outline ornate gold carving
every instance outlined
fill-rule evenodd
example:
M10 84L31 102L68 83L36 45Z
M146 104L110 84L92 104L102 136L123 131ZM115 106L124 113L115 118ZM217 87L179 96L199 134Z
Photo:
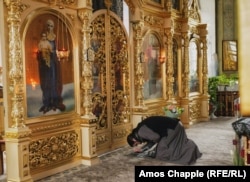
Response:
M188 98L189 96L189 49L188 51L189 43L189 39L187 35L188 34L183 34L182 37L182 46L184 50L184 56L183 63L184 61L184 66L182 74L182 78L183 88L182 90L183 98Z
M126 137L130 132L130 130L123 128L120 129L113 132L113 139L118 139Z
M26 130L22 131L18 130L18 132L16 131L9 130L11 131L5 131L5 138L12 139L10 138L15 139L19 139L29 137L31 136L31 134L30 130Z
M199 12L199 9L197 0L190 0L188 3L188 17L193 19L197 22L199 23L201 20Z
M96 92L93 97L92 99L93 105L93 112L96 116L97 118L97 129L106 128L107 128L107 109L106 96L102 96L102 94L98 92Z
M172 4L171 0L165 0L164 5L165 9L169 12L170 12L172 8Z
M144 75L143 66L144 62L137 62L135 66L136 72L136 78L135 83L137 87L137 95L136 97L138 106L140 107L144 107L145 106L144 103L143 86L144 88Z
M109 137L105 134L101 134L103 135L98 135L96 141L97 146L107 143L109 141Z
M79 18L82 22L85 29L87 29L88 25L89 25L89 21L91 17L91 15L92 13L85 9L79 9L78 12L78 16Z
M188 17L188 3L192 1L186 0L184 0L183 3L183 17L186 18Z
M77 0L60 0L61 3L65 5L72 5L77 3Z
M15 9L17 13L20 13L27 9L27 8L31 6L26 5L21 3L21 0L4 0L5 3L9 11L11 8L11 7ZM21 14L17 15L18 16Z
M60 162L70 159L77 155L79 151L79 134L74 131L70 131L68 132L67 132L45 138L33 141L30 144L30 165L31 169L47 166L53 165Z
M93 65L94 69L94 73L93 77L95 81L94 94L92 97L93 106L92 111L95 115L97 118L97 129L104 129L108 127L107 122L107 90L106 86L107 82L106 65L106 60L108 57L106 54L105 48L106 44L105 37L105 16L106 15L102 14L98 16L91 22L91 24L92 30L90 34L90 39L91 45L95 52L95 59Z
M32 131L34 133L42 132L51 130L55 129L59 129L65 127L74 126L72 125L76 123L80 123L80 122L77 118L77 120L68 120L64 121L60 120L51 122L50 121L46 123L44 123L41 125L37 124L39 125L29 125L29 127Z
M208 71L207 54L207 40L205 39L207 39L206 35L207 37L207 32L206 28L207 28L206 24L199 24L197 29L199 29L200 35L200 41L201 55L203 62L202 73L203 77L202 78L203 85L202 83L203 89L203 95L204 93L207 97L208 95L208 86L207 82L208 78Z
M117 92L116 90L112 103L113 101L112 105L112 109L114 114L112 122L114 124L119 124L123 123L125 119L128 119L127 113L124 113L127 111L123 110L126 108L124 97L124 95L123 91L118 90Z
M197 102L190 103L189 108L189 117L190 121L193 121L200 117L201 113L201 105L199 101L195 101Z
M81 82L81 87L84 91L84 96L83 107L85 108L85 112L84 116L93 116L92 109L93 104L92 104L91 100L92 94L93 85L92 72L92 67L93 61L91 60L87 61L84 61L82 65L83 65L82 71L82 75L84 78L83 82Z
M93 124L97 123L97 118L95 117L93 118L82 118L80 124Z
M82 98L81 96L82 108L84 109L84 113L82 109L81 111L81 115L86 118L92 119L96 119L92 112L92 109L93 105L91 101L93 85L92 70L94 58L94 51L90 45L90 33L91 29L89 27L89 21L91 13L88 9L81 9L79 10L78 11L78 16L82 22L82 31L81 51L82 49L81 56L81 63L82 67L81 72L82 72L81 77L82 75L81 82L81 92Z
M76 6L77 4L77 0L34 0L37 1L47 3L52 5L56 5L61 7L62 5L62 7L67 6Z
M183 22L174 21L174 25L173 29L174 27L174 32L181 32L183 24Z
M146 15L148 16L144 16L144 22L147 23L152 26L158 26L162 27L163 25L163 20L161 18L157 18L157 17L150 15Z
M23 77L23 62L21 56L21 43L19 30L20 28L21 16L21 12L25 9L20 0L13 1L9 0L5 0L5 3L7 7L8 11L8 16L7 21L9 28L9 56L8 65L9 87L9 98L11 98L11 104L10 102L11 110L11 118L12 128L20 128L25 127L24 118L24 109L23 102L24 98Z
M136 105L139 107L144 107L143 84L144 86L144 72L143 68L144 56L141 49L142 49L142 30L144 26L144 25L143 21L133 21L132 24L134 32L135 37L134 38L134 46L135 44L134 50L135 54L134 55L134 60L136 60L134 64L135 70L135 77L134 75L135 81L135 85L136 89L135 91Z
M168 50L167 49L168 55L167 53L168 57L166 64L167 64L166 67L166 75L167 79L166 81L167 93L166 98L168 101L172 99L173 97L173 80L174 82L173 73L174 73L173 68L173 34L170 32L166 32L167 40L167 46L166 46Z
M142 113L148 110L147 109L146 107L134 107L133 110L133 112L142 112Z
M199 33L199 29L197 29L197 26L190 26L190 30L189 30L191 34L195 34L198 35Z
M100 14L91 22L91 45L95 52L95 57L93 71L94 85L94 94L92 99L93 105L93 112L97 118L97 135L96 139L97 147L97 151L101 152L111 145L117 145L117 141L113 141L113 136L118 127L125 125L130 122L129 111L130 100L129 97L130 91L129 72L128 49L128 39L125 31L123 28L121 21L107 12Z
M129 101L126 96L129 96L129 77L128 72L129 74L128 61L128 44L126 35L122 28L120 24L115 18L111 17L110 18L110 29L111 29L110 33L112 38L110 42L111 48L111 58L112 64L110 65L111 67L111 82L112 104L112 114L113 112L112 123L115 124L120 124L124 123L125 120L129 120L128 114L129 110L128 109Z
M105 21L105 16L99 15L92 23L91 44L95 51L95 59L94 64L98 74L94 76L99 85L101 90L95 92L92 100L94 105L93 112L98 118L97 127L99 129L104 129L108 127L107 118L107 106L108 102L107 97L107 90L105 86L108 78L106 72L110 71L108 83L110 86L112 101L111 109L113 114L112 119L112 124L121 124L125 121L129 120L128 113L128 107L129 103L128 96L129 90L128 67L128 45L126 36L119 22L113 17L109 17L109 23L106 23L109 27L110 31L109 32L111 38L109 43L110 47L110 54L106 55L105 46L106 42L104 38L108 38L109 36L105 36ZM106 58L110 59L111 63L106 63ZM106 65L110 66L107 69Z
M122 111L123 119L123 120L126 124L126 122L130 121L130 107L128 95L127 97L125 94L124 98L123 102L124 100L124 110Z

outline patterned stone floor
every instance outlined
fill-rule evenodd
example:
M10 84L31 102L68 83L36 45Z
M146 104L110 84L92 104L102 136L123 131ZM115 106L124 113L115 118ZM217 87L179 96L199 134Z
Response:
M149 165L154 166L176 166L173 164L163 161L156 160L151 158L139 158L134 156L130 147L126 146L126 147L118 149L110 153L100 156L100 164L92 166L88 166L80 165L79 166L45 178L37 181L38 182L101 182L99 181L106 182L134 182L134 166L145 166ZM220 117L210 121L198 123L192 126L186 130L188 138L192 139L198 146L203 154L201 158L197 160L194 166L226 166L233 165L232 161L232 152L233 148L232 141L234 139L235 135L231 125L234 120L236 119L227 117ZM1 176L0 182L6 182L6 177Z

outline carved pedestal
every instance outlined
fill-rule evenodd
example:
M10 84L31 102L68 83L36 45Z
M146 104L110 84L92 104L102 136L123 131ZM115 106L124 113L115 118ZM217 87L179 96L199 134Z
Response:
M81 124L82 142L82 163L86 165L91 165L96 164L100 162L96 152L96 124L93 119L88 121L92 121L93 122L83 123Z
M29 161L29 144L30 140L29 136L30 132L29 129L25 128L20 128L22 129L9 129L6 133L5 141L6 155L6 160L7 166L6 164L8 175L8 181L30 182L33 181L30 174Z

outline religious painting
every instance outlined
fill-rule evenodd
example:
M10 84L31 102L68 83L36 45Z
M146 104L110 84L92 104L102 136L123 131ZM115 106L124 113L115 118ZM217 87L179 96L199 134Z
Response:
M160 51L161 47L160 46L160 42L158 38L155 34L150 33L145 36L143 44L143 49L142 47L144 58L144 86L143 90L144 94L144 99L146 100L151 99L162 98L163 95L162 90L163 86L162 85L162 74L160 58Z
M237 71L238 69L238 65L237 48L237 41L230 41L224 40L222 45L223 59L223 71Z
M189 76L189 86L190 92L199 92L199 79L198 74L199 76L198 61L198 48L196 42L193 40L191 40L189 44Z
M72 49L72 40L65 19L62 15L48 14L42 14L34 18L30 23L25 36L25 59L26 81L27 114L28 118L57 114L74 111L75 107L74 90L74 77Z

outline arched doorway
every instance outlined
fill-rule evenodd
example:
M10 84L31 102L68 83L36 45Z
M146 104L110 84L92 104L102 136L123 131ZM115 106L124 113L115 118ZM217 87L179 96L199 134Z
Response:
M93 96L92 100L93 104L93 113L97 118L97 153L100 154L125 145L126 143L126 137L132 126L130 120L129 114L130 96L129 82L128 43L128 37L125 29L119 18L112 12L105 10L99 10L94 13L91 23L91 46L95 53L95 58L93 66L93 79L94 84L93 89Z

